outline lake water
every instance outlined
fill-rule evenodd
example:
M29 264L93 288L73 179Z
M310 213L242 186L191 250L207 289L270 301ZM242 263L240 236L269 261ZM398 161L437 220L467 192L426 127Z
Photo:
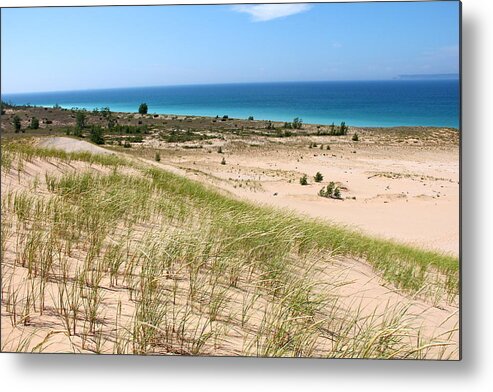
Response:
M129 88L21 94L2 94L2 100L18 104L28 104L42 106L52 106L57 104L65 108L79 107L91 110L95 108L108 107L113 111L136 112L141 102L147 102L150 113L211 116L220 116L227 115L234 118L247 118L252 115L256 119L280 121L291 121L295 117L301 117L305 123L329 124L344 121L349 125L360 126L438 126L459 128L459 80L394 80L392 81L351 81L260 83Z

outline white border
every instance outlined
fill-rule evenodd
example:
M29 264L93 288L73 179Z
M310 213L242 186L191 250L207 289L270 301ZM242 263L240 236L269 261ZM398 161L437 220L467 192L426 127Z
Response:
M492 122L493 56L493 17L491 0L463 0L463 178L463 360L459 362L430 362L335 360L276 360L233 358L172 358L112 357L52 355L22 355L0 354L0 384L3 390L12 391L24 390L35 391L69 390L86 392L90 390L133 391L248 391L266 390L277 391L379 391L417 392L426 391L488 391L493 384L493 304L493 260L490 246L493 230L493 179L491 173L493 166L493 126ZM173 0L116 1L61 0L2 0L1 6L148 4L177 4ZM207 1L182 1L180 3L206 3ZM214 3L232 3L224 0L215 0Z

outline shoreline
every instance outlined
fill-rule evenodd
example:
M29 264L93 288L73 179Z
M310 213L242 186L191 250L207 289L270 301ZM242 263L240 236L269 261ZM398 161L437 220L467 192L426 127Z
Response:
M350 129L359 130L375 130L408 129L445 129L460 132L460 127L456 127L443 125L401 125L351 125L351 123L343 120L347 124ZM184 113L156 112L149 113L145 115L141 115L136 111L113 111L109 108L113 114L129 116L130 115L145 118L149 116L160 119L168 119L174 117L184 119L190 118L195 119L206 119L210 120L223 118L222 116L189 114ZM58 105L57 109L55 105L20 105L14 104L14 107L19 110L39 109L48 110L56 109L73 112L82 111L86 113L91 113L96 109L100 109L100 107L90 109L85 107L71 107L62 105ZM295 117L285 120L280 120L256 118L253 116L255 120L249 120L253 122L261 122L266 123L271 122L278 125L287 122L291 122ZM323 123L317 122L307 122L303 121L303 125L310 126L330 127L333 124L339 126L340 122ZM235 117L224 114L232 121L245 121L249 118ZM304 118L298 117L302 120Z

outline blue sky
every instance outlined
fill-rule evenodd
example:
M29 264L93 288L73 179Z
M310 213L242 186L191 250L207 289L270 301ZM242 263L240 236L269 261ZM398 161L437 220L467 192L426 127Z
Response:
M186 6L64 8L1 9L1 72L2 93L8 93L208 83L332 80L372 80L391 79L401 74L455 73L459 71L459 3L454 1L438 2L321 4Z

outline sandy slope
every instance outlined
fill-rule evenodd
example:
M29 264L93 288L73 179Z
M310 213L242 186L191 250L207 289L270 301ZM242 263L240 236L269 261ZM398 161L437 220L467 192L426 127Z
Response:
M63 150L67 152L88 152L100 154L109 154L110 152L103 148L82 140L78 140L67 137L49 137L42 140L38 145L45 148L52 148L59 149Z
M201 162L201 171L182 170L187 164L189 157L178 164L169 157L164 166L181 168L173 170L205 181L214 183L234 192L239 196L278 206L285 206L311 215L332 218L337 217L347 224L350 217L356 223L367 223L370 232L393 234L401 239L404 231L399 225L398 210L418 222L427 214L434 214L432 219L418 225L403 225L409 233L407 239L414 238L423 245L425 237L436 245L438 237L428 238L436 229L430 224L442 213L444 220L437 225L444 229L453 222L447 214L457 208L455 196L456 184L448 181L454 179L454 154L448 150L442 154L433 155L434 161L419 162L424 156L403 155L401 162L390 160L386 163L383 155L379 162L360 152L358 159L351 161L351 176L347 176L349 195L357 195L357 199L341 201L323 199L313 195L321 185L300 186L297 182L299 172L311 172L325 164L324 176L342 180L345 166L341 164L329 164L329 157L312 156L300 165L291 157L292 152L282 149L275 155L263 151L255 156L238 150L226 157L228 165L217 165L218 156L205 153L201 156L194 155L193 159ZM336 275L347 283L339 288L342 301L347 308L368 316L401 306L408 309L407 317L411 326L423 329L424 337L438 335L458 327L458 308L456 304L452 305L439 298L435 300L414 298L397 290L380 278L364 261L345 258L340 258L321 267L321 274L331 283ZM70 340L62 333L63 323L49 315L41 316L34 326L12 328L6 309L2 302L2 345L13 347L28 333L35 331L37 336L30 342L34 346L49 336L50 346L48 351L59 352L72 350L80 345L77 339ZM2 177L2 192L15 189L29 189L29 184L35 176L43 179L45 173L60 174L67 171L94 170L103 172L108 170L76 162L54 166L48 162L38 161L27 164L20 180L16 171ZM394 168L395 172L403 169L398 165L405 165L408 169L411 162L415 165L413 169L425 175L438 174L448 180L435 180L429 186L433 189L443 185L449 195L438 201L430 196L422 198L421 193L430 192L420 181L416 183L408 179L368 178L368 171ZM68 138L53 138L42 145L60 148L70 151L81 151L90 147L99 152L106 151L89 143ZM112 316L117 300L122 300L130 315L133 308L125 291L109 288L105 288L105 310ZM404 200L387 195L383 197L374 197L375 193L388 184L392 186L394 192L414 189L418 185L426 189L415 191ZM260 187L249 188L227 180L233 175L245 175L254 173L261 178ZM235 355L241 351L241 345L235 343L237 338L231 334L229 344L216 353ZM442 248L449 240L453 251L454 227L449 232L445 230ZM458 332L454 332L452 341L457 343L449 348L456 359L458 344ZM12 251L7 251L4 267L12 263L15 255ZM286 176L289 171L294 172L293 181L289 183ZM269 167L282 172L269 173ZM17 268L17 273L23 275L22 268ZM395 218L395 225L387 226Z
M223 143L224 154L218 154L213 147L190 150L171 150L168 145L161 143L158 148L168 148L162 155L161 164L187 170L189 177L213 184L227 190L240 197L278 207L291 209L316 218L321 218L364 231L369 234L455 255L459 254L459 151L457 142L416 143L416 139L398 143L394 139L382 140L377 136L363 136L358 143L352 143L350 138L314 137L288 141L260 140L256 144L233 141ZM318 197L318 190L333 180L341 189L344 200L336 200ZM310 182L308 186L301 186L298 179L306 173ZM319 170L325 178L321 183L315 183L313 177ZM319 149L320 144L332 146L330 150ZM308 144L314 140L318 148L308 148ZM227 165L219 164L224 155Z

